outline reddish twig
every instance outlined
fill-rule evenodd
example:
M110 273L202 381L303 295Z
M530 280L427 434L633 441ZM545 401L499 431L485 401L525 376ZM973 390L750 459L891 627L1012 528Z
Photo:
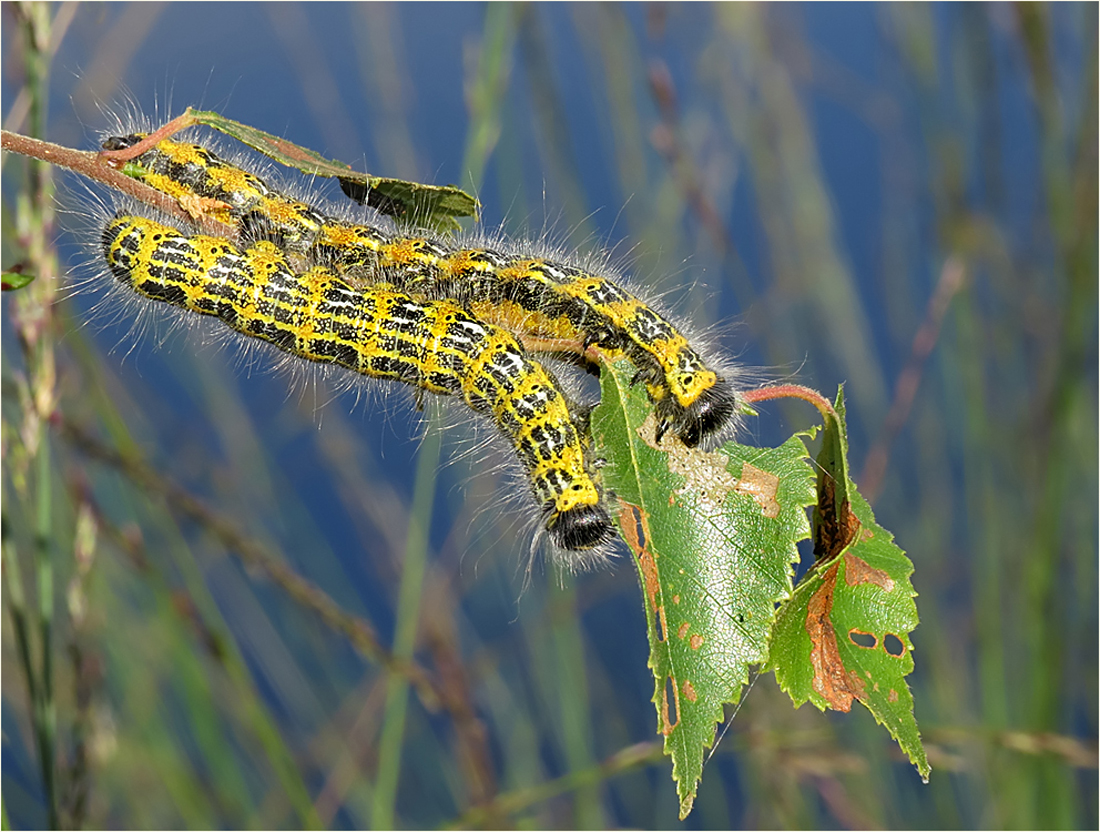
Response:
M663 60L655 59L649 65L648 78L650 91L661 117L661 123L654 127L650 135L651 144L665 160L690 209L694 212L718 249L724 254L735 257L739 268L743 268L736 245L717 208L704 189L694 161L684 148L680 136L677 96L672 77L667 65Z
M879 436L869 453L863 470L859 478L864 496L872 504L880 489L888 463L890 447L909 417L926 361L937 342L944 318L951 301L965 281L965 265L959 257L952 256L945 260L936 289L927 306L925 317L913 340L909 358L895 385L894 397Z
M188 127L199 123L191 114L191 110L189 106L184 113L168 122L138 142L128 147L115 150L106 150L100 151L99 155L113 164L124 162L134 159L153 147L161 141Z
M747 391L742 394L743 401L748 404L782 398L797 398L813 404L826 418L836 419L837 415L832 403L819 392L810 388L799 385L784 384L770 386Z

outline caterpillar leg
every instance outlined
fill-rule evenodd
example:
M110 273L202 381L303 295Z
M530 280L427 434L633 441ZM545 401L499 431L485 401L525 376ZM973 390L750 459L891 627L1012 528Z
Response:
M372 378L399 381L428 392L461 397L472 409L489 417L512 444L544 514L545 527L554 545L567 550L589 550L608 541L612 533L611 520L593 477L584 437L574 424L568 402L551 375L527 355L512 335L500 328L480 321L452 301L421 301L390 287L356 290L328 268L317 267L295 275L281 250L269 241L260 241L244 250L218 237L188 236L174 228L140 216L116 216L102 232L104 258L117 279L145 297L216 318L243 335L268 342L283 351L313 362L336 364Z

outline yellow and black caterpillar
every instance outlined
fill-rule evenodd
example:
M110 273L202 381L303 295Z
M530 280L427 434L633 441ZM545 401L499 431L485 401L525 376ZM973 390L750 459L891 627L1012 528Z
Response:
M115 278L145 297L216 318L240 333L269 342L281 350L310 361L339 365L373 378L395 380L441 395L459 396L474 410L489 416L512 443L544 515L545 529L556 546L569 550L590 550L610 539L611 520L592 475L585 438L575 425L568 402L554 378L538 363L530 359L511 333L476 319L457 304L444 300L419 300L386 284L357 290L324 265L295 273L283 252L267 239L242 248L222 238L188 234L146 217L119 214L102 231L102 251Z
M634 381L644 382L658 419L658 439L669 429L690 446L722 431L735 417L741 406L732 384L709 366L677 328L610 279L584 269L514 250L451 246L414 233L391 232L370 225L352 224L332 217L303 202L283 196L261 178L230 163L200 145L163 140L130 163L146 183L181 200L212 199L210 216L238 227L245 241L270 240L289 254L302 257L304 262L325 264L352 282L391 284L423 300L454 300L480 320L498 325L522 339L538 339L582 354L593 344L609 355L626 354L639 369ZM113 151L134 145L144 136L135 134L107 139L103 148Z

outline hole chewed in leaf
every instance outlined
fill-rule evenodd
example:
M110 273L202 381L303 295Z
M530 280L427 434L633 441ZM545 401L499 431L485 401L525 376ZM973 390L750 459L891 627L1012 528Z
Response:
M919 622L910 575L914 567L888 531L881 527L850 477L843 393L837 395L835 407L818 407L826 417L821 449L816 458L816 502L811 523L816 564L795 589L793 597L780 610L772 638L771 661L781 687L788 692L796 706L808 700L821 708L849 711L856 698L886 727L926 782L930 769L914 716L913 700L904 678L913 670L909 634Z
M874 634L865 632L855 629L849 631L849 638L853 644L863 648L873 649L878 645L878 639Z
M679 692L674 677L668 676L662 692L661 713L661 733L665 736L669 736L679 722Z
M855 671L848 671L845 667L840 653L835 630L831 620L838 565L834 563L824 574L821 585L810 598L805 626L812 643L811 658L813 673L812 686L835 710L850 712L852 700L864 696L865 683Z
M660 589L659 577L654 554L647 549L645 542L649 538L645 515L640 508L621 500L621 510L620 519L623 536L632 551L638 559L644 581L646 594L655 613L659 606L657 600Z
M620 501L621 508L620 521L624 538L638 559L645 586L646 594L654 614L654 624L657 638L661 643L666 641L668 630L665 608L658 600L661 590L659 573L656 563L656 554L649 549L645 542L649 540L646 516L640 508L624 501Z
M655 625L657 630L656 634L659 641L663 643L667 640L667 622L663 605L659 605L656 609Z
M896 657L900 657L904 655L906 651L906 645L896 634L888 633L884 640L884 646L887 653L891 656Z

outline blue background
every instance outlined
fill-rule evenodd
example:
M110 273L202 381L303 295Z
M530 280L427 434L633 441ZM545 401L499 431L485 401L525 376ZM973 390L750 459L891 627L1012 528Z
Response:
M584 251L609 247L637 285L764 379L791 379L830 394L845 383L853 467L858 475L883 430L917 332L949 262L965 268L890 454L874 503L877 517L913 559L921 613L911 685L936 772L926 788L866 712L838 716L793 709L770 677L762 677L705 773L691 827L1096 825L1096 660L1096 228L1073 177L1095 177L1096 7L1071 4L1041 8L1044 50L1028 52L1021 12L1013 6L714 5L214 4L64 6L67 28L52 63L47 138L91 150L116 113L134 109L159 122L191 105L216 111L377 174L475 189L484 207L482 227ZM81 637L105 669L93 695L98 740L90 826L297 824L244 703L254 690L328 825L367 826L386 676L276 586L250 573L199 525L169 522L119 477L59 442L59 477L85 476L110 525L141 534L161 595L106 535L87 591L96 614ZM235 342L212 350L210 329L182 333L128 308L93 280L58 306L60 387L65 417L138 448L148 464L204 499L391 642L421 429L409 397L362 385L296 383ZM410 699L394 822L418 828L452 822L478 800L469 767L489 773L491 795L529 789L653 739L655 723L640 593L629 563L563 581L542 566L522 593L531 518L523 501L504 501L499 452L485 452L454 425L435 491L418 659L432 667L443 653L464 667L467 698L485 730L486 761L468 762L460 729ZM678 823L668 760L535 803L507 821L521 825L669 827ZM27 709L5 620L3 795L14 826L44 823ZM814 422L804 407L765 406L741 440L772 445ZM5 7L3 91L6 126L24 80L10 7ZM221 726L240 785L221 788L196 724ZM485 119L475 88L492 30L503 37L502 67ZM244 683L203 650L208 627L235 645L249 674ZM57 235L64 268L81 275L81 217L62 218ZM1065 737L1086 755L1013 751L1015 737ZM4 314L5 379L21 366L8 314ZM650 80L668 73L675 111L662 111ZM1074 211L1086 238L1084 264L1072 262ZM71 178L61 202L86 214ZM471 126L486 126L493 140L478 152ZM5 216L11 215L15 176L4 176ZM465 421L453 407L439 421Z

